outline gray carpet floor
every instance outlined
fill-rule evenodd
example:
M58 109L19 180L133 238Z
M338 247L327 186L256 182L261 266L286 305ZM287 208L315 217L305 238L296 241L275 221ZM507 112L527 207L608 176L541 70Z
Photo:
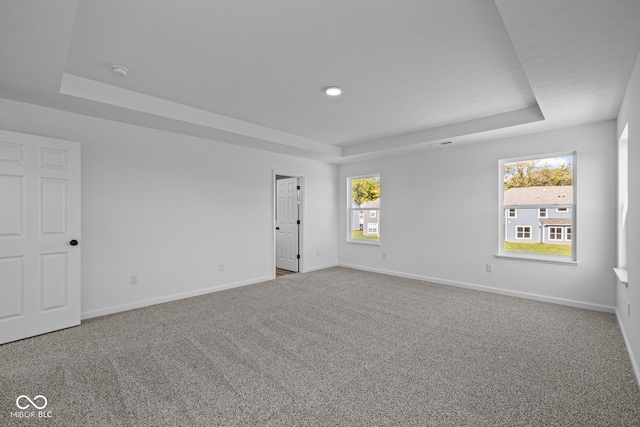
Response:
M83 321L81 326L0 346L0 425L99 426L500 426L640 426L640 396L615 315L341 268L287 276L268 282ZM47 397L50 419L12 418L18 395Z

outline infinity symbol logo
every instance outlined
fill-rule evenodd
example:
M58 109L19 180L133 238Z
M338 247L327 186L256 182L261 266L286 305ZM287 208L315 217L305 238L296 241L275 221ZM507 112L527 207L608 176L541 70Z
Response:
M43 409L47 406L48 402L45 396L41 395L36 395L32 401L28 396L24 395L21 395L17 397L16 401L16 405L18 408L23 410L28 408L31 405L37 409L39 410ZM45 403L40 406L35 402L39 400L37 399L42 399ZM20 401L26 399L29 403L23 406L20 403Z

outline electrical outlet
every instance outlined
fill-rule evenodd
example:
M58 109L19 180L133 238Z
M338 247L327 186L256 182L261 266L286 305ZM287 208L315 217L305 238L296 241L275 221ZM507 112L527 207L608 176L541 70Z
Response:
M387 259L387 254L386 253L382 253L382 259Z
M320 252L318 249L316 252L316 256L320 256Z
M131 278L131 285L138 285L139 283L139 279L137 275L132 275Z
M219 264L219 271L224 271L224 264Z
M489 272L493 272L493 265L491 264L486 264L486 271Z

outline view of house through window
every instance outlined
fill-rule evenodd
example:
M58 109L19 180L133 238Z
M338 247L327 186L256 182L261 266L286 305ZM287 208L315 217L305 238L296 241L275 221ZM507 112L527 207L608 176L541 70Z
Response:
M575 206L575 185L574 181L575 153L543 157L527 158L504 160L500 162L501 174L503 178L501 194L501 233L499 253L503 255L518 253L533 258L551 259L559 257L575 260L574 238Z
M380 175L375 175L361 176L348 178L349 206L348 219L349 217L349 228L348 241L380 241Z

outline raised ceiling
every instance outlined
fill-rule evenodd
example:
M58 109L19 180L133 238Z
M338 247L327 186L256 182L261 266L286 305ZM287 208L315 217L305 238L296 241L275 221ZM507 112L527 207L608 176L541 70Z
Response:
M640 2L636 0L407 0L274 0L255 2L232 0L81 0L36 1L4 0L0 5L0 54L3 62L0 84L0 97L235 144L338 163L427 148L437 142L475 143L501 136L514 135L615 118L640 47ZM336 98L324 95L324 87L340 85L344 93ZM111 73L112 64L129 68L126 78Z

